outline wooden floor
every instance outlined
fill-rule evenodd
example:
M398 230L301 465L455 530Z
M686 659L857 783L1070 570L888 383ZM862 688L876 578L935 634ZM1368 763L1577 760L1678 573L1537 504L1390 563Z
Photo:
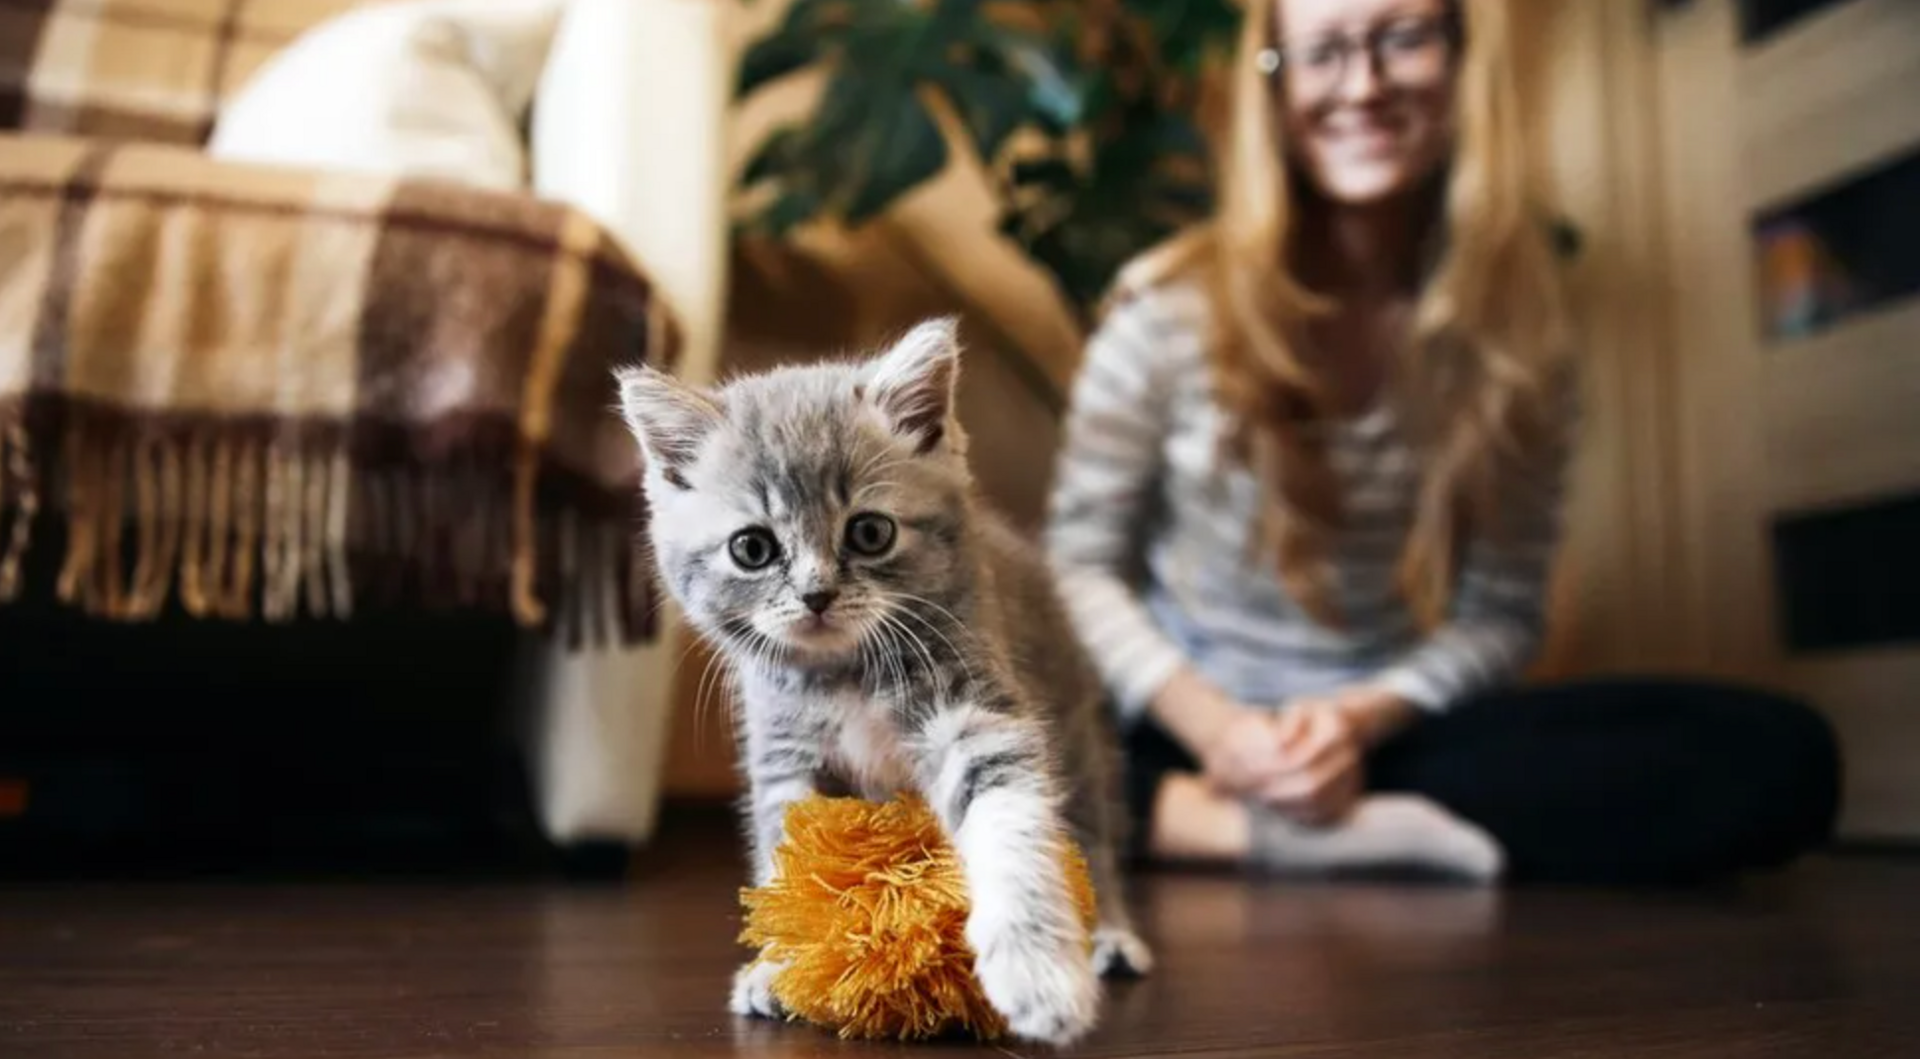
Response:
M1920 1055L1920 859L1841 859L1816 861L1786 877L1724 893L1640 895L1250 883L1222 877L1163 876L1142 880L1138 904L1163 965L1155 978L1112 988L1104 1026L1078 1054L1327 1057L1813 1057L1839 1059ZM0 1057L130 1059L147 1056L359 1057L472 1056L612 1057L884 1055L954 1050L844 1045L808 1027L733 1023L721 1002L736 959L732 837L723 820L681 818L627 888L506 879L240 880L41 882L0 884ZM995 1055L1045 1052L1017 1045Z

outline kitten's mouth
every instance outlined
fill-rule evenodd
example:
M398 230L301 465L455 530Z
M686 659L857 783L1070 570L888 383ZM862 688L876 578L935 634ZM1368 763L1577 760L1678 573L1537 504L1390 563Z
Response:
M786 631L786 638L790 645L808 653L840 653L853 648L856 644L856 638L846 623L832 616L809 614L790 623Z

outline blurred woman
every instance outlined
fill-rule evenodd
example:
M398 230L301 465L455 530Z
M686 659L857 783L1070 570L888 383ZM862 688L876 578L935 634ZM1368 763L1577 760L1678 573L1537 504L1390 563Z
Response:
M1553 226L1530 191L1503 0L1252 0L1234 68L1234 106L1216 218L1131 266L1090 348L1074 391L1051 509L1049 547L1080 633L1095 655L1125 726L1132 800L1144 853L1163 860L1237 863L1283 871L1417 870L1470 880L1677 881L1781 863L1827 837L1836 811L1839 766L1831 730L1808 706L1757 690L1651 678L1521 686L1540 641L1579 403Z

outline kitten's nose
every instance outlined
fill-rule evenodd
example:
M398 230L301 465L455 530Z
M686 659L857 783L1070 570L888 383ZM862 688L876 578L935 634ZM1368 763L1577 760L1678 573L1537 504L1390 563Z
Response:
M823 614L837 600L839 593L835 590L816 590L802 595L803 604L815 615Z

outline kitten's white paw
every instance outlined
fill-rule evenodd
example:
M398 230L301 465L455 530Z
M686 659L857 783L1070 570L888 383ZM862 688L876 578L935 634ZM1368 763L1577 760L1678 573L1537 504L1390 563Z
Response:
M1121 927L1101 926L1094 932L1093 964L1098 977L1143 977L1151 973L1154 963L1152 949L1131 930Z
M1083 948L1075 946L1056 951L1016 936L984 949L976 964L976 975L989 1002L1006 1019L1011 1032L1020 1038L1060 1046L1073 1043L1093 1028L1098 1014L1099 988L1094 969Z
M785 1018L785 1011L773 994L772 982L782 969L780 965L755 960L741 967L734 976L728 1008L736 1015L780 1019Z

